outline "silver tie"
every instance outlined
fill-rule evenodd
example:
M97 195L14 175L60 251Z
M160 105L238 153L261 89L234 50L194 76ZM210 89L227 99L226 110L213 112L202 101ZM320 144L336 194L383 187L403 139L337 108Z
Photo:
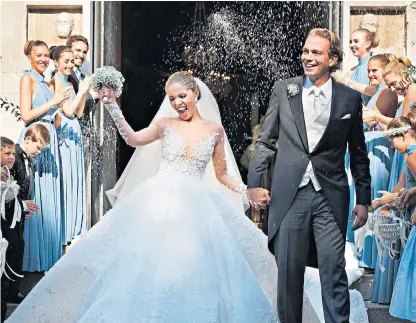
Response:
M322 105L320 95L321 97L321 90L317 88L315 88L313 92L314 96L314 102L313 106L315 117L315 119L318 118L322 111Z

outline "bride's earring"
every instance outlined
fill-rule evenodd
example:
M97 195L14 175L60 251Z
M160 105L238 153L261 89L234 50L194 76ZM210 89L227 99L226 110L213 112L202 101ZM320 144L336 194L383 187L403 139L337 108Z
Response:
M195 98L195 103L198 103L198 98Z

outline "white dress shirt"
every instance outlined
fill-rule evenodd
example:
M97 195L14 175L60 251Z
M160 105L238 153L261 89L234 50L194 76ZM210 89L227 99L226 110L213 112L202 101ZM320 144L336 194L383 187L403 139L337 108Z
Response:
M307 135L309 152L313 152L320 140L328 124L330 115L332 92L332 82L331 78L322 86L318 88L314 86L308 77L305 80L302 93L302 102ZM312 163L310 160L299 187L305 187L311 180L315 190L319 191L321 187L314 172ZM320 95L315 96L316 91ZM316 101L317 106L315 108L315 99Z

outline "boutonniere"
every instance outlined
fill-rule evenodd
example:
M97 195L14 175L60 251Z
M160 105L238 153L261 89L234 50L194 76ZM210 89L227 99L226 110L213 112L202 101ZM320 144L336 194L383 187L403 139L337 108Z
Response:
M299 89L298 85L291 83L293 84L288 84L287 86L287 90L289 97L292 97L298 94L299 93Z

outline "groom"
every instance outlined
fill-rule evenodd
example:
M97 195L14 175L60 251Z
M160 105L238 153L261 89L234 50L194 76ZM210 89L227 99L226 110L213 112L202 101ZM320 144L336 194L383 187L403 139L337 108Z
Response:
M256 207L263 207L270 202L269 221L269 247L275 255L279 271L278 280L278 313L282 323L302 323L302 315L304 275L306 265L319 268L321 283L325 323L348 323L350 310L348 284L344 256L349 205L349 188L344 163L345 152L348 144L352 174L355 182L357 204L352 213L353 231L366 224L368 208L371 202L369 161L363 132L362 109L360 94L331 80L330 73L342 62L342 51L338 37L327 29L312 29L309 34L302 50L302 61L304 76L279 81L275 84L266 116L261 128L248 174L248 194L251 204ZM270 161L276 153L276 140L278 144L270 201L268 192L260 187L262 175L266 172Z

